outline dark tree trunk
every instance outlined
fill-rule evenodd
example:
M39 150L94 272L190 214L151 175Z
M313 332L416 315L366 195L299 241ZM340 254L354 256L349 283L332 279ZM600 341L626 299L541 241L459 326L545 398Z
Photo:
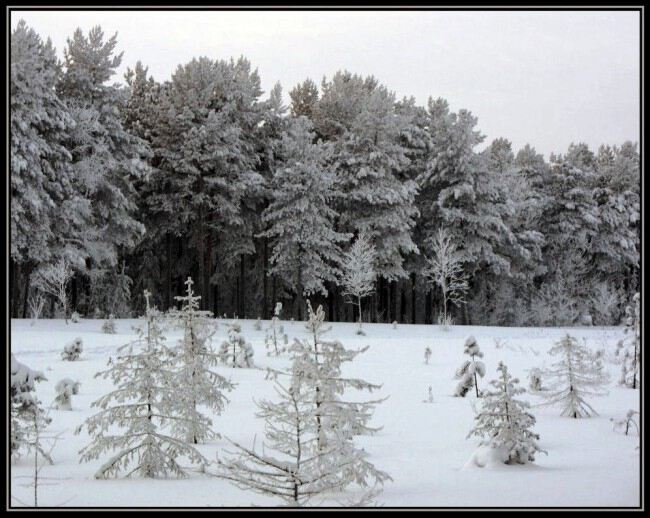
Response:
M432 300L432 290L429 288L426 293L425 308L425 324L431 324L432 322L432 305L433 307Z
M262 310L262 318L265 320L269 319L268 304L268 242L266 236L263 240L263 287Z
M405 282L400 281L400 286L399 284L400 292L400 323L406 323L406 295Z
M390 285L391 310L392 316L389 322L396 321L398 320L397 311L397 281L393 280Z
M411 276L411 318L412 324L416 324L416 273L412 271Z
M28 303L28 299L32 270L32 268L29 268L26 273L25 282L25 288L23 302L23 307L22 318L26 318L27 314Z
M245 299L246 295L245 274L245 263L246 257L243 253L240 257L240 281L239 310L240 318L246 318L246 303Z

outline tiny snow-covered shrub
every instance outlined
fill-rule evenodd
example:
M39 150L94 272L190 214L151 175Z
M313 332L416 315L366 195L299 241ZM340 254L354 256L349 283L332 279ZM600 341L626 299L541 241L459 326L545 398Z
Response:
M450 314L440 313L438 316L437 320L437 324L440 326L443 331L447 331L450 326L453 326L454 322L453 318Z
M266 331L265 344L267 351L267 355L270 355L272 351L277 356L286 349L278 346L281 340L286 346L288 343L288 338L284 332L283 326L279 324L279 319L282 308L282 302L277 302L274 310L274 314L272 318L269 326Z
M532 368L529 374L529 388L531 392L537 392L543 390L542 381L542 374L541 369L537 368Z
M262 318L258 317L254 325L254 330L259 331L261 331L262 328L261 319Z
M113 314L109 315L109 319L104 322L102 326L102 331L107 334L115 334L116 332L116 327L114 319L114 318Z
M77 337L70 343L64 346L64 350L61 354L63 360L68 361L74 361L78 360L83 350L83 344L81 338Z
M625 435L629 435L633 428L636 430L636 436L640 435L640 430L638 420L639 412L631 409L627 413L625 417L621 419L616 419L612 418L610 419L614 424L614 431L621 433Z
M79 323L82 317L81 316L78 312L74 311L71 315L70 320L74 323Z
M397 321L393 321L392 325L393 329L397 329L398 323Z
M241 326L237 323L232 323L228 325L228 340L223 342L218 355L220 360L225 364L232 367L247 368L253 367L253 358L254 352L251 344L247 343L245 339L241 334Z
M483 362L476 359L484 357L475 338L471 336L465 341L464 354L470 355L471 360L466 360L456 372L455 377L460 380L453 395L459 397L464 397L472 387L475 387L477 397L480 397L477 380L477 376L484 377L485 373L485 366Z
M427 399L423 402L428 403L434 403L432 388L430 385L428 388L428 392Z
M55 399L56 408L60 410L72 410L71 403L71 398L73 394L77 394L79 389L79 382L76 382L68 378L64 378L57 382L55 389L57 395Z
M424 358L425 364L429 364L429 362L432 352L430 347L428 346L425 347Z

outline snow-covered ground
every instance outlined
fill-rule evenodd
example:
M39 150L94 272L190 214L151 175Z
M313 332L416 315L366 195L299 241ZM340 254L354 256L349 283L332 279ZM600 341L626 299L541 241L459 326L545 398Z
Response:
M355 324L337 323L326 337L339 339L347 347L371 346L343 371L383 385L380 395L390 397L376 409L373 425L384 425L377 435L357 439L370 454L370 461L395 479L385 485L377 503L386 506L499 506L601 506L632 507L640 505L640 471L639 438L614 432L609 418L622 418L629 409L639 409L639 391L616 386L619 368L611 362L616 343L624 334L620 328L506 328L455 326L444 332L438 326L365 324L366 336L355 335ZM117 320L117 335L102 334L102 320L83 320L77 323L49 320L12 320L11 350L25 365L44 372L48 380L37 385L37 396L48 405L54 400L54 384L64 376L81 382L80 394L72 397L72 411L51 410L51 432L63 434L52 454L56 464L42 468L39 506L230 506L276 506L278 501L236 488L228 482L195 472L188 479L141 480L94 480L93 475L104 459L80 465L77 452L90 441L85 431L76 436L73 430L95 411L89 405L112 388L110 381L93 377L106 363L117 347L135 338L132 320ZM478 383L482 388L495 376L497 364L502 359L527 388L529 368L551 364L547 349L567 332L586 341L591 349L606 349L606 367L611 375L609 395L589 400L600 416L588 419L561 418L556 407L533 407L540 446L549 453L538 455L535 465L463 468L477 447L477 440L465 438L473 424L475 397L457 398L451 396L455 387L454 372L463 360L463 344L468 335L474 335L485 355L486 377ZM252 320L242 320L242 333L254 346L257 369L217 368L238 385L228 396L231 402L223 414L213 419L215 430L244 445L260 444L264 423L255 417L254 398L273 397L272 382L265 380L265 366L280 367L288 365L287 357L266 357L264 330L256 331ZM33 502L33 487L29 487L33 458L23 457L12 463L12 494L26 504ZM85 345L80 362L65 362L59 357L64 345L79 336ZM227 446L225 439L198 447L211 460ZM304 336L303 322L283 322L290 339ZM225 320L220 320L214 346L226 339ZM424 363L424 350L427 345L433 350L430 365ZM433 388L434 404L425 403L429 385ZM169 333L168 344L180 338L179 332ZM533 405L540 403L539 397L525 395Z

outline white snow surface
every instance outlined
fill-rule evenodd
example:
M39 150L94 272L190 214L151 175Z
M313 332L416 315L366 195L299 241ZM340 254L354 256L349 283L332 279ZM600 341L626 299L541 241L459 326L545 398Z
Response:
M622 418L629 409L640 410L639 391L617 386L619 366L612 362L617 341L623 337L623 328L506 328L451 325L446 332L436 325L364 324L365 336L356 335L357 323L334 323L326 339L339 339L347 348L370 347L342 372L384 385L377 395L389 399L378 406L371 425L383 427L376 435L356 438L370 455L370 462L393 477L376 500L384 507L460 507L593 506L634 507L640 504L640 469L639 438L614 432L609 418ZM66 376L81 382L80 393L73 398L73 411L50 410L51 433L64 433L52 453L55 464L42 468L43 485L39 487L39 506L169 507L276 506L279 501L239 489L227 482L192 470L188 478L94 480L93 474L108 457L80 465L77 452L90 441L85 429L77 436L73 431L96 411L89 404L111 389L111 381L93 378L119 346L137 338L132 328L136 320L117 320L117 334L102 333L103 320L84 319L67 325L60 320L11 320L11 350L19 361L44 373L48 380L37 384L36 394L47 408L54 402L56 381ZM463 349L466 338L473 334L485 356L486 376L478 381L481 389L496 376L497 363L502 360L525 387L530 368L550 365L549 348L567 332L585 341L591 350L605 348L606 369L612 374L607 396L588 400L600 415L586 420L560 417L558 408L536 406L542 399L527 393L521 397L530 401L537 420L534 430L541 435L539 444L549 455L538 454L534 464L514 466L490 462L484 469L471 462L477 452L481 458L494 457L478 449L478 438L466 439L478 404L472 390L467 398L453 397L455 368L464 360ZM272 380L265 380L265 367L288 367L289 356L267 356L264 341L266 322L259 331L254 329L255 320L239 320L243 336L254 346L257 369L236 369L220 366L216 370L237 384L222 415L213 417L214 430L238 443L259 448L263 434L263 421L255 417L254 399L274 397ZM26 504L33 502L33 488L29 486L33 459L30 454L11 462L11 494ZM60 352L75 337L82 337L85 348L78 362L61 361ZM210 460L229 447L225 437L197 447ZM306 336L302 322L281 322L290 340ZM326 501L314 501L316 505L335 506L361 493L349 492ZM218 319L219 328L212 341L215 348L227 337L226 319ZM167 344L175 344L182 333L168 331ZM422 361L426 345L433 349L429 366ZM426 404L429 385L433 388L434 404ZM22 505L12 497L12 506ZM496 347L496 338L505 345Z

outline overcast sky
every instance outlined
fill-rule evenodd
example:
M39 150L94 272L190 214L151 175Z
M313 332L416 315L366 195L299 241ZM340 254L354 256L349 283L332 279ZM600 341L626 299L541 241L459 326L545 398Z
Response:
M429 96L446 98L453 109L468 108L479 118L478 127L486 136L486 142L503 135L512 141L515 150L529 142L547 156L552 151L563 152L571 142L584 141L595 150L601 143L620 144L626 140L639 141L639 77L640 41L638 12L403 12L220 12L28 11L12 11L12 29L21 17L43 37L50 36L61 57L66 40L78 26L85 31L99 23L107 35L118 32L118 47L125 53L118 81L126 69L140 59L157 81L169 79L176 66L200 55L221 59L245 55L259 71L265 93L279 80L285 91L285 101L292 86L310 76L316 83L340 69L376 77L399 96L412 95L423 105Z

